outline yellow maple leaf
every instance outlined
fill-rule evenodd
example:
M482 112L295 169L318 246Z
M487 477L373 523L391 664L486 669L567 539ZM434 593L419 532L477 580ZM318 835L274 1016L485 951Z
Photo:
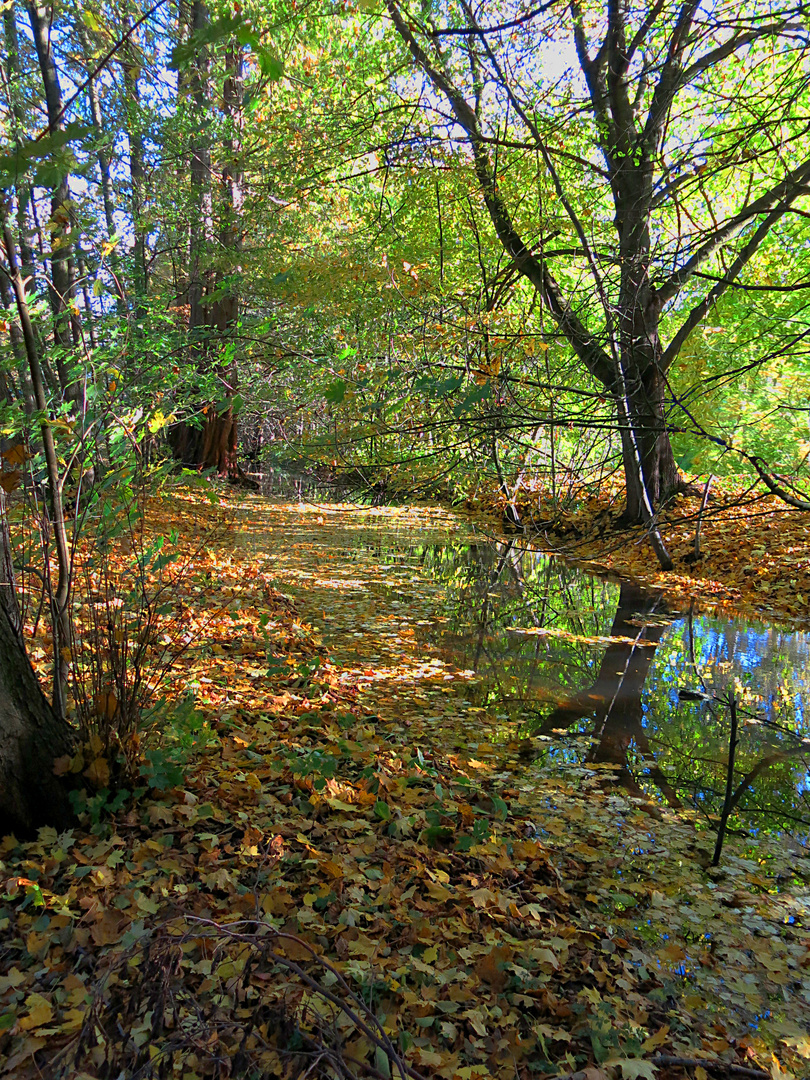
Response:
M18 1022L21 1030L31 1030L41 1027L50 1022L53 1016L53 1008L50 1002L40 994L32 993L26 998L25 1005L28 1011Z

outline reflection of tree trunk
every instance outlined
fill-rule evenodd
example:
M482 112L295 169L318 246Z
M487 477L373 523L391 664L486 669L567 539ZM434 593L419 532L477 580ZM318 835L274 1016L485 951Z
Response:
M537 734L550 735L556 730L566 729L583 717L594 716L593 735L598 741L587 756L593 764L611 764L619 766L618 779L627 790L641 797L645 796L628 765L628 752L633 741L645 758L650 756L649 743L644 729L641 696L651 663L665 627L661 625L638 625L639 620L661 608L660 597L643 592L637 585L626 582L621 585L619 602L611 630L612 641L605 651L596 680L591 686L552 711L538 730ZM653 765L649 772L671 806L681 805L677 796L658 767Z
M485 582L485 590L482 609L479 621L479 631L476 644L476 650L472 667L477 670L483 651L489 621L490 605L489 591L499 582L504 571L508 566L514 570L509 557L514 545L514 540L509 539L503 550L499 552L498 560L495 569L488 576Z

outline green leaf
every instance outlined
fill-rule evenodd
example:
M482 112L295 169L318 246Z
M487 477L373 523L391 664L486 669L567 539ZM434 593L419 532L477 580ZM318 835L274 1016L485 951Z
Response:
M382 800L377 800L374 806L374 811L377 817L384 821L387 821L391 819L391 811L387 803Z
M337 380L325 389L324 393L324 397L329 404L337 405L341 404L345 397L347 389L347 383L343 380Z
M388 1055L383 1047L376 1047L375 1052L375 1065L378 1072L388 1080L391 1076L390 1060Z
M611 1058L603 1064L613 1067L617 1066L621 1069L624 1080L637 1080L640 1076L646 1080L655 1080L657 1070L655 1065L650 1061L635 1058L629 1059Z
M12 152L0 156L0 185L5 186L16 181L21 174L27 171L31 164L48 158L70 143L82 139L91 133L92 129L85 125L74 122L39 139L28 140L20 145Z
M279 58L266 47L261 46L254 49L261 72L266 78L275 81L280 79L284 72L284 68L283 61Z
M438 825L432 825L423 830L421 837L426 846L433 848L449 841L453 838L454 830L450 827Z
M237 37L241 44L249 46L255 55L261 72L265 77L275 81L282 77L284 69L283 61L273 53L271 49L263 44L257 32L248 23L244 23L237 29Z
M199 51L205 47L215 43L237 32L244 24L241 16L224 15L192 33L187 41L178 45L173 49L168 67L174 70L179 70L192 62Z

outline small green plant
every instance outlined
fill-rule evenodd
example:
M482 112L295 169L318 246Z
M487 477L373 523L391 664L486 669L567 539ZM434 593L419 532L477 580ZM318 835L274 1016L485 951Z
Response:
M138 771L149 789L164 790L183 784L189 763L193 756L205 749L215 737L202 716L195 707L193 698L189 696L183 701L170 704L163 698L151 709L145 718L147 728L159 742L144 750Z

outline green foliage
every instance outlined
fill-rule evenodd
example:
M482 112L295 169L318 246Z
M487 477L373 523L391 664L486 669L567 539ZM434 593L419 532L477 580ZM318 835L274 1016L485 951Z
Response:
M283 63L261 39L260 35L241 14L234 16L226 14L209 22L204 26L194 31L185 42L174 47L171 54L170 67L175 71L189 66L201 51L209 46L230 38L235 37L242 46L250 46L256 56L262 75L271 80L281 79L284 69Z
M12 152L0 155L0 188L7 189L16 186L30 169L37 166L37 171L34 178L36 183L51 187L50 171L61 161L62 165L57 174L69 171L66 166L67 162L76 160L66 158L64 152L71 143L81 141L89 135L92 129L86 125L79 122L71 122L64 127L39 137L19 143Z
M157 702L143 718L144 730L151 734L154 745L145 749L138 766L138 772L148 789L163 791L182 784L191 761L196 758L210 745L214 737L202 714L196 708L192 697L169 703L164 698Z

